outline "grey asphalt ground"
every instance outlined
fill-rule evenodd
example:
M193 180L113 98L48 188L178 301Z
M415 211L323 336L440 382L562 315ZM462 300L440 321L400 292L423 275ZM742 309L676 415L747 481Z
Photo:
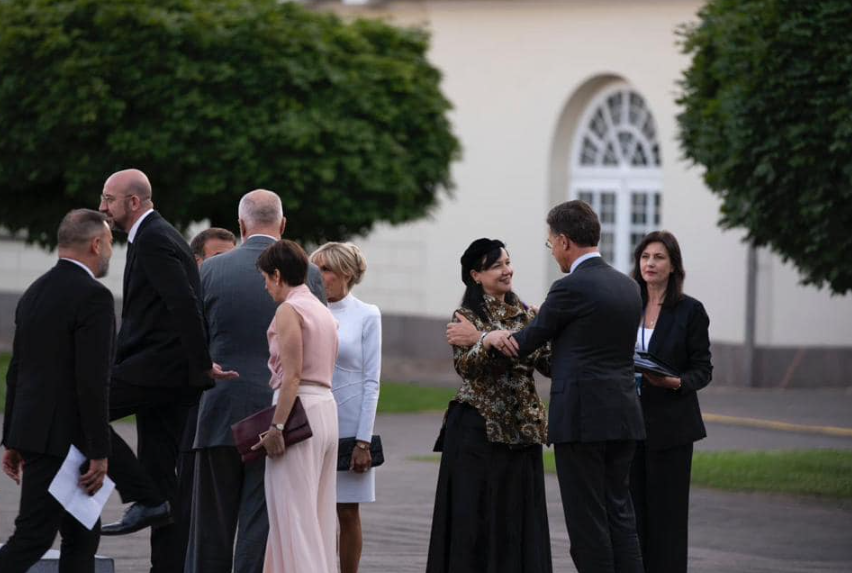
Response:
M691 503L690 544L690 571L697 573L725 572L748 573L852 572L852 503L778 495L723 492L694 488ZM365 540L361 571L394 573L423 572L425 565L438 463L411 459L418 456L429 456L441 419L440 412L405 415L379 415L375 430L382 435L386 451L387 464L377 470L377 503L363 505L362 517ZM702 410L709 413L815 426L828 426L852 429L852 392L833 390L756 390L709 388L701 393ZM707 423L709 437L696 445L697 450L733 450L832 448L852 449L852 437L834 437L817 433L798 433L715 423ZM99 553L115 558L117 572L140 573L147 571L148 533L142 532L120 538L103 538ZM575 572L568 553L568 543L556 478L547 475L548 508L555 572ZM18 504L18 489L12 481L0 475L0 541L11 535ZM117 519L123 510L115 493L105 511L105 521ZM119 424L117 429L133 443L136 439L132 426Z

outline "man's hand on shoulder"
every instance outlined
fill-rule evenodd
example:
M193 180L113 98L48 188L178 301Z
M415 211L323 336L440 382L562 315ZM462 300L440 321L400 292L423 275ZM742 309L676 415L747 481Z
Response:
M463 314L456 312L455 317L458 322L450 322L447 326L446 332L447 340L450 345L462 347L471 347L478 341L481 334L476 328Z
M223 370L221 366L214 362L211 369L206 372L209 377L215 380L231 380L239 378L239 372L230 370L228 371Z
M2 468L4 473L16 482L20 486L23 467L23 460L18 451L10 449L7 449L4 454L2 464Z

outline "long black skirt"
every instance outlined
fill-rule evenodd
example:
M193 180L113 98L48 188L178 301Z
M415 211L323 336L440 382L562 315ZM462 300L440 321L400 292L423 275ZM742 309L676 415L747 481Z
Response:
M487 440L484 420L476 409L466 404L455 404L448 414L436 495L426 573L550 573L552 568L541 445L512 448L505 444L492 443Z

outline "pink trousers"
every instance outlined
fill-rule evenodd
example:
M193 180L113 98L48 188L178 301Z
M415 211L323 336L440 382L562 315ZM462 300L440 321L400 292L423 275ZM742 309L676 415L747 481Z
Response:
M336 474L338 439L338 423L336 403L329 388L313 385L301 385L298 393L306 412L313 434L311 438L287 448L281 457L266 459L265 478L265 490L269 521L269 530L264 567L264 573L337 573L336 538L337 521L336 510ZM278 390L273 400L277 401Z

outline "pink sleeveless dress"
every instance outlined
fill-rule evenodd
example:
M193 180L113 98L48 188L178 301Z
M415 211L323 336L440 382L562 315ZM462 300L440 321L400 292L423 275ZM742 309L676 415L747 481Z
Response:
M337 573L336 540L336 476L338 433L337 407L331 391L333 374L338 350L337 323L329 310L303 285L292 288L283 304L288 304L300 315L302 326L303 352L302 381L299 387L298 395L305 409L313 434L311 438L287 448L281 457L266 459L265 490L269 521L269 529L264 568L265 573ZM275 317L267 330L270 352L269 368L272 374L270 384L275 391L272 403L277 403L282 376Z

